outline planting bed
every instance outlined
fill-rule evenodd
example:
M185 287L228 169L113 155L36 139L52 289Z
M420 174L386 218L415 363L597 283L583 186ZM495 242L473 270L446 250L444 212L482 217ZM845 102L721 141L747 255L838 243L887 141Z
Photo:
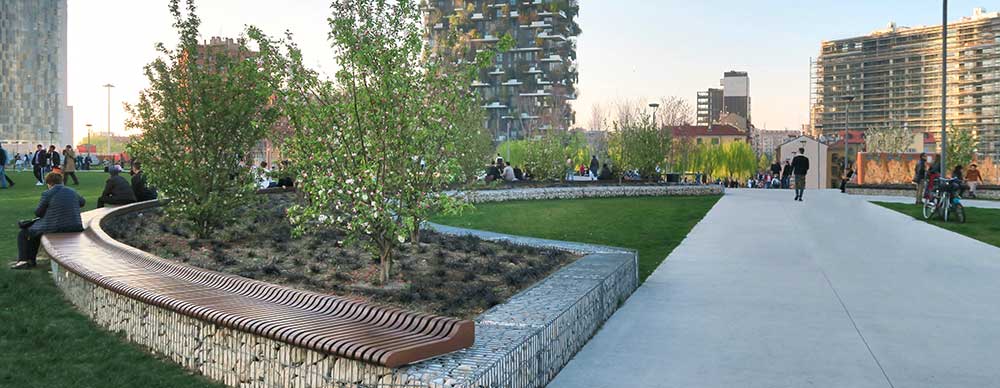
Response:
M561 250L482 240L472 236L452 236L424 230L419 244L408 244L397 254L391 282L383 286L378 284L378 258L359 248L340 244L344 236L332 231L323 231L293 239L290 225L283 214L297 200L294 194L265 195L261 207L247 212L244 220L221 230L210 239L198 239L181 225L166 220L158 208L123 215L105 228L114 239L162 257L195 266L296 288L340 295L349 295L410 310L462 318L473 318L577 259L578 255Z

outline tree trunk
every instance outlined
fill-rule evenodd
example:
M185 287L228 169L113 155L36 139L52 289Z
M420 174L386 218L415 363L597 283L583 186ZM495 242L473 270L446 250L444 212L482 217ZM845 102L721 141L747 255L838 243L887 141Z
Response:
M417 217L413 217L413 228L411 232L411 244L419 244L420 242L421 220Z
M389 283L391 268L391 263L392 259L391 254L391 247L382 247L380 254L381 274L380 279L383 286Z

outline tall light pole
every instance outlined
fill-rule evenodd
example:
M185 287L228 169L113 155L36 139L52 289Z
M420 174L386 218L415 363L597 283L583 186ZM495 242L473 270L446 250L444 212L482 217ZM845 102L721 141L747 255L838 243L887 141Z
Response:
M649 102L649 107L653 109L652 118L653 123L653 127L656 128L656 115L655 117L658 107L660 106L659 103L654 102L650 103Z
M943 0L942 17L942 77L942 96L941 119L941 146L940 169L940 173L943 178L947 168L946 160L947 154L947 64L947 58L948 22L947 18L948 12L948 0Z
M107 152L110 156L111 152L111 129L110 125L111 121L110 118L111 88L116 87L109 83L102 86L107 88Z
M88 123L85 125L87 128L87 135L88 133L87 140L87 153L89 157L90 151L90 146L92 145L91 138L92 124Z
M844 143L844 154L843 175L844 173L846 178L848 167L848 163L849 125L850 105L854 100L856 96L849 95L842 97L845 102L845 109L846 113L845 118Z

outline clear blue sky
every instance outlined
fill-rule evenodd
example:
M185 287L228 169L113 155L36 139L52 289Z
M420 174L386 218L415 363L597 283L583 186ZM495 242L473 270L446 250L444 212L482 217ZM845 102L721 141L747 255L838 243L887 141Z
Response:
M582 0L579 22L584 32L578 41L581 98L576 102L578 125L588 124L590 107L594 102L674 96L688 98L693 105L695 92L717 86L724 70L744 70L750 72L754 123L771 129L798 128L808 120L808 60L818 52L820 41L866 34L892 21L909 26L939 23L940 19L940 0L845 1L711 0ZM146 86L141 67L154 58L153 43L164 42L171 46L176 41L164 0L69 0L69 103L75 107L74 125L77 140L86 137L86 123L93 123L95 130L104 131L107 119L105 90L100 85L113 82L111 128L115 133L123 133L123 101L135 101L140 90ZM279 35L286 29L293 31L309 62L329 73L336 66L326 40L329 0L199 0L203 37L239 35L245 24L256 24L272 35ZM952 0L951 21L970 15L975 6L1000 7L980 0Z

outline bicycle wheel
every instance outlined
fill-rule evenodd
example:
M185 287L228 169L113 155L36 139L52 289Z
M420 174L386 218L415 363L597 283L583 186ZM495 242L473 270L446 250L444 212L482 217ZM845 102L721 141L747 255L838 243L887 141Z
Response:
M964 206L961 204L955 204L953 210L953 212L955 216L955 220L959 223L964 223L966 222L966 218L964 210Z
M949 222L949 213L951 206L951 196L947 194L944 194L938 204L939 207L941 208L942 218L944 222Z
M929 219L933 218L937 210L936 205L929 200L925 200L923 207L923 215L925 219Z

